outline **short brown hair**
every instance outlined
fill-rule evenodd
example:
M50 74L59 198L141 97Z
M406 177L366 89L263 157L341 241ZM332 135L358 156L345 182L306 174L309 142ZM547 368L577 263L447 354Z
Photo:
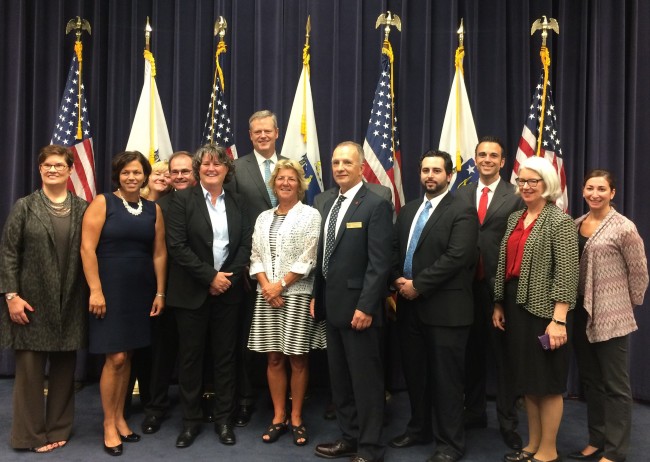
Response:
M120 188L120 174L126 165L134 161L138 161L141 163L145 177L143 184L141 186L142 189L148 184L148 180L152 170L152 168L148 161L140 151L126 151L117 154L113 159L112 166L111 179L115 187Z
M230 182L235 172L235 168L233 160L227 154L226 148L212 144L205 144L198 149L192 158L192 162L193 172L197 182L200 181L199 170L204 157L207 155L212 160L216 160L227 167L228 171L224 179L224 184Z
M66 163L68 167L72 167L74 163L74 156L71 150L64 146L52 144L53 145L47 145L43 147L39 150L38 163L39 165L44 163L47 158L54 155L64 157Z

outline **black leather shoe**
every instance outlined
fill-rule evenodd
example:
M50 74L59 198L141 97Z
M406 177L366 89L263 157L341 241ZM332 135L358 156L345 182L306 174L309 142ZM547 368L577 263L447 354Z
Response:
M591 460L598 460L602 457L603 449L598 449L592 453L588 455L583 454L581 451L572 452L567 456L569 459L586 461Z
M120 438L122 442L129 442L127 443L139 442L141 438L141 436L135 433L131 433L131 434L125 436L120 434Z
M354 457L350 459L350 462L382 462L384 461L383 457L379 459L375 459L375 460L365 458L357 455L357 456Z
M217 433L219 440L222 444L229 445L233 445L236 443L236 439L232 424L215 424L215 432Z
M188 426L184 427L182 431L177 438L176 443L176 448L186 448L191 446L196 438L199 434L201 430L199 426L195 425L196 426Z
M394 438L389 442L389 446L395 448L405 448L417 445L423 445L432 442L431 438L428 440L421 439L411 435L407 433L401 435Z
M433 456L425 461L428 462L456 462L461 459L460 458L460 457L451 456L451 455L440 452L436 451Z
M339 440L334 443L326 443L317 445L315 449L315 455L321 457L329 459L348 457L352 457L356 455L357 450L357 446L343 440Z
M523 445L521 437L516 430L501 430L501 434L504 442L509 448L516 450L522 449Z
M119 444L119 445L113 447L109 447L104 444L104 451L108 454L112 456L121 456L123 452L123 444Z
M161 427L162 422L163 418L153 415L147 415L143 421L141 425L142 431L145 434L153 434L159 431Z
M235 419L235 426L240 427L245 427L250 422L253 411L253 405L241 405L238 410Z

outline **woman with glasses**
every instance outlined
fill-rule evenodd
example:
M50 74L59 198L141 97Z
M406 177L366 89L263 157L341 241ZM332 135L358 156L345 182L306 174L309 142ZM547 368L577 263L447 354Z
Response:
M83 277L79 252L81 236L81 222L87 203L67 190L67 183L73 168L73 154L67 147L49 144L40 150L38 159L42 188L16 202L7 219L0 244L0 293L4 294L0 308L0 346L14 349L16 366L13 400L13 411L11 444L14 449L28 449L35 452L48 452L65 445L71 434L74 412L74 375L77 350L85 346L87 330L86 298L87 290ZM49 369L46 402L43 397L45 382L45 365L49 361Z
M623 462L626 458L630 440L632 401L629 377L629 334L638 329L633 312L634 306L641 305L648 285L647 261L643 242L633 222L616 211L611 203L616 191L615 180L608 170L593 170L586 175L583 186L583 196L590 211L576 220L580 251L580 268L579 295L575 318L573 342L583 391L587 402L587 417L589 440L586 448L568 455L572 459Z
M528 461L556 462L560 460L556 446L557 435L563 412L563 394L566 389L569 362L568 333L572 327L571 314L576 298L578 279L578 238L572 219L553 203L562 193L559 178L552 164L543 157L532 156L520 165L517 191L527 207L510 215L501 247L495 281L493 323L495 327L505 332L506 343L516 392L524 396L528 418L529 440L523 450L504 455L505 462Z

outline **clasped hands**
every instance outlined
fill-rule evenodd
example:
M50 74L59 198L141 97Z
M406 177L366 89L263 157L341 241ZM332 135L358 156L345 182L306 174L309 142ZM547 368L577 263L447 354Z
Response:
M271 283L269 282L261 286L261 293L264 298L270 306L276 308L280 308L284 306L284 300L281 296L284 289L283 288L280 282Z
M418 292L413 285L413 281L404 277L399 277L392 283L398 292L401 296L408 300L413 300L419 296Z
M214 277L209 287L209 293L212 295L221 295L231 287L232 283L228 278L234 274L231 272L223 272L219 271Z

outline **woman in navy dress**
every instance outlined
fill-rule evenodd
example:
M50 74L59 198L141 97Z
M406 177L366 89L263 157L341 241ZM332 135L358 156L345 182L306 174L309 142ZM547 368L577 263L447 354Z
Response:
M152 168L141 153L134 151L117 154L112 163L112 180L118 186L116 191L97 196L88 208L83 220L81 253L85 275L90 289L89 312L89 349L91 353L105 354L106 358L100 381L100 392L104 414L104 450L111 455L122 455L122 442L136 442L141 438L131 431L125 420L123 410L130 372L132 351L150 345L150 316L157 316L164 307L167 253L166 255L163 218L159 207L153 202L140 199L140 188L146 185Z

